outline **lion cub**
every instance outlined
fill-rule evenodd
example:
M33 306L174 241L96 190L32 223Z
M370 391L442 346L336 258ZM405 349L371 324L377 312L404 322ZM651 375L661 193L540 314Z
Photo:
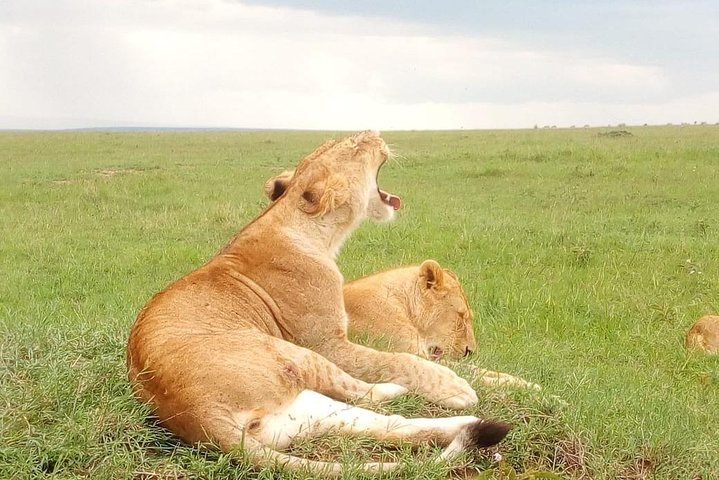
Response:
M705 315L697 320L688 332L686 338L685 346L689 349L695 349L703 351L710 354L719 354L719 316L713 315Z

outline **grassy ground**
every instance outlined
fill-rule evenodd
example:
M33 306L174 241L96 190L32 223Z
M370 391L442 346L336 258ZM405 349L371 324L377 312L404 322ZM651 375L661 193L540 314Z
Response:
M544 393L477 388L482 400L472 413L508 419L515 427L501 449L505 461L494 465L486 453L467 458L464 473L486 470L486 478L531 478L547 471L569 478L706 479L719 478L719 359L684 353L683 334L698 315L719 311L719 126L631 128L625 136L594 129L510 131L386 133L399 158L382 170L382 187L403 197L404 207L394 225L364 225L346 244L338 262L347 279L432 257L458 271L474 309L479 352L470 362L523 377L543 385ZM265 205L260 186L267 177L294 163L331 133L37 133L0 136L0 478L272 478L276 470L255 471L220 454L184 447L145 420L147 413L130 395L125 376L124 351L127 333L140 307L158 290L210 257ZM373 448L371 442L330 439L294 447L298 454L338 458L347 464L379 455L409 462L400 478L445 478L447 469L422 463L434 450L410 451ZM410 395L382 408L408 415L449 415Z

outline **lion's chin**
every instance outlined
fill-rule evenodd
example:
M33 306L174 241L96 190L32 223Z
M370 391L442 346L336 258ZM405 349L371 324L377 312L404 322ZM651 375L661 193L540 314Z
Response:
M384 203L378 202L373 202L369 204L368 213L368 217L378 222L383 223L389 222L395 219L395 209L389 206Z

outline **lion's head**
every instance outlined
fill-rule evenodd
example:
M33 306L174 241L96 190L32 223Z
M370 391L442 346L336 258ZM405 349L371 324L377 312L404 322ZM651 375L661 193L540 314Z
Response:
M427 356L433 359L438 359L446 356L453 357L459 357L471 354L476 348L476 342L473 329L473 314L462 287L455 273L448 269L444 269L435 260L426 260L420 265L417 283L418 298L414 314L414 320L423 337L424 349Z
M366 131L339 141L328 141L302 160L295 170L286 171L268 180L264 187L265 192L272 201L279 201L287 195L296 195L299 209L312 217L321 218L331 215L334 223L344 223L351 224L368 217L380 221L390 221L401 205L399 197L379 189L377 178L380 169L389 156L389 149L376 131Z
M686 348L693 350L701 351L710 354L719 354L719 316L715 315L705 315L697 320L688 332L686 337L685 344Z

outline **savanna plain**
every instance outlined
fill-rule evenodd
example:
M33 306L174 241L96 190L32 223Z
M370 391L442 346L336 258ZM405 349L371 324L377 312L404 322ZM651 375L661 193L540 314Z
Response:
M456 368L474 384L481 401L467 413L506 420L514 427L499 449L503 460L496 462L491 451L468 455L451 468L429 462L438 450L429 447L415 451L333 436L293 446L296 456L338 460L347 466L345 478L358 478L352 465L375 458L402 459L407 465L389 478L448 478L719 479L719 358L685 352L682 339L696 317L719 310L719 125L499 131L387 132L383 136L396 154L379 175L382 188L402 196L403 208L391 225L364 224L345 244L337 263L347 280L432 257L458 273L474 311L478 350ZM261 189L265 181L338 132L47 132L0 134L0 478L186 479L306 478L275 467L259 470L225 455L182 445L148 418L148 410L133 399L126 379L125 344L133 319L150 296L212 256L267 205ZM506 372L543 385L542 391L484 387L471 377L471 364ZM452 414L410 394L380 407L381 411L413 416Z

